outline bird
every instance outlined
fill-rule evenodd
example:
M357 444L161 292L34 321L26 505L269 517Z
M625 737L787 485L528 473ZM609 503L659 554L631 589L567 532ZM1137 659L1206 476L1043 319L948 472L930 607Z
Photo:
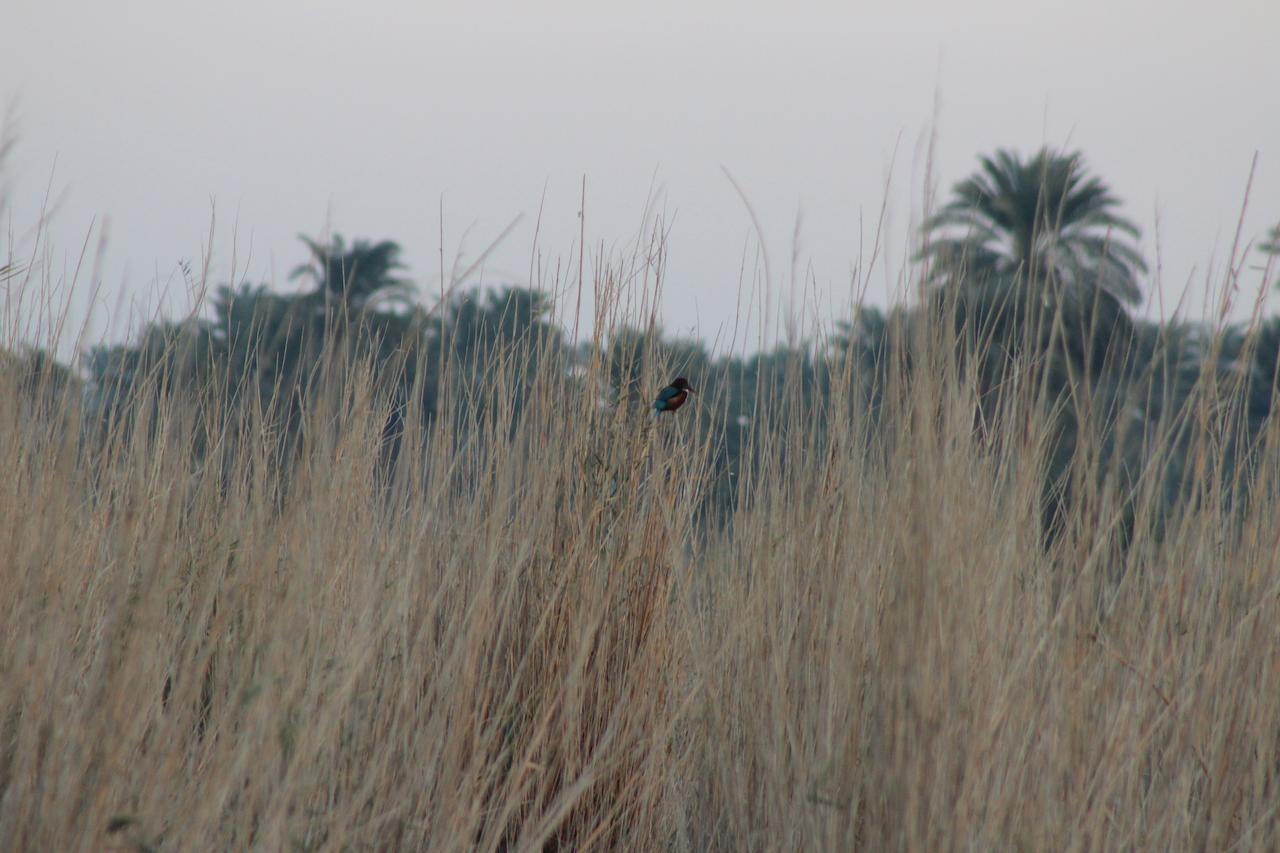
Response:
M677 410L686 402L689 394L696 392L685 377L678 377L667 386L660 390L654 402L653 407L657 413L669 411L673 412Z

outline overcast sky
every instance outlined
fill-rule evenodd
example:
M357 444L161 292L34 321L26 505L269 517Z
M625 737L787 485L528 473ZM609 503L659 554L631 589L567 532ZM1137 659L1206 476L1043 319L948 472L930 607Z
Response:
M725 170L748 197L766 236L776 303L787 304L795 255L802 280L793 299L826 319L849 310L854 266L867 268L881 205L888 199L888 225L866 297L882 305L901 294L901 275L924 194L929 133L936 131L932 178L943 191L975 168L977 154L1007 146L1027 153L1045 144L1081 150L1144 230L1143 250L1154 260L1157 221L1165 314L1187 287L1195 315L1209 282L1221 283L1255 153L1258 163L1242 234L1250 241L1280 218L1280 3L1273 0L1078 0L1068 3L925 0L855 3L635 2L328 2L324 0L5 0L0 92L19 142L4 175L9 201L4 228L26 252L50 181L60 202L48 233L55 268L72 268L94 221L107 230L101 296L89 337L127 333L164 290L183 303L182 262L198 271L216 208L212 279L243 278L289 287L288 272L304 258L298 232L396 239L425 291L438 291L442 221L447 266L460 251L466 265L518 215L524 218L484 264L483 284L528 281L537 223L543 264L573 264L584 175L587 245L620 248L636 235L651 193L670 233L667 278L661 310L666 330L725 342L737 309L743 257L753 241L752 219ZM75 309L83 313L91 283L83 273ZM1162 312L1153 284L1146 312Z

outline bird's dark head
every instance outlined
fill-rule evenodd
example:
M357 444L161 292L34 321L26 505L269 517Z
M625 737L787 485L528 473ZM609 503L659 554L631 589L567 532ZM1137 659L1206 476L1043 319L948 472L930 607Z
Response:
M682 391L695 392L695 389L690 384L688 380L684 377L677 377L671 384L670 386Z

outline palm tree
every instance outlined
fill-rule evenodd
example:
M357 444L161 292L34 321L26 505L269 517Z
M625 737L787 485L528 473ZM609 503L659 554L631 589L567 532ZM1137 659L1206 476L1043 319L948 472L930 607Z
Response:
M401 247L393 241L370 242L358 238L349 248L340 235L335 235L329 243L322 243L302 234L301 238L311 252L311 258L291 272L291 278L310 278L315 286L315 293L322 295L326 301L335 300L350 308L357 309L371 306L375 301L390 299L404 302L414 291L411 280L396 274L405 267L400 258Z
M1080 296L1100 291L1123 303L1136 304L1142 296L1136 279L1147 267L1132 242L1140 236L1137 226L1117 213L1119 201L1098 178L1088 177L1080 154L1057 154L1045 148L1026 161L1007 149L981 159L981 170L955 185L952 200L923 224L925 244L919 256L930 264L931 285L946 284L958 280L1039 287L1053 283L1060 292Z

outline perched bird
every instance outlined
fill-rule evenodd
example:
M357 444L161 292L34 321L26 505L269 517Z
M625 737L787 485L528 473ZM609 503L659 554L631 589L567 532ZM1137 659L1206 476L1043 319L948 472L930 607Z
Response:
M655 411L659 413L666 411L677 411L686 401L689 394L695 391L686 378L678 377L669 385L663 388L658 394L654 404Z

